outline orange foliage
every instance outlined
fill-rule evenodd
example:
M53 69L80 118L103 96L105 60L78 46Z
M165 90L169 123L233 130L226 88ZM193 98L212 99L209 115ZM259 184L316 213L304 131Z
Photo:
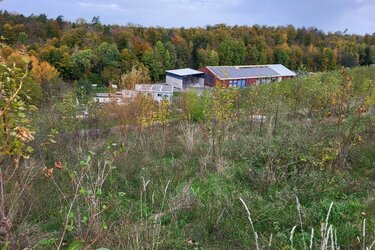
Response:
M32 63L32 68L31 72L32 78L36 81L40 83L46 82L50 82L55 80L58 78L59 74L58 70L47 62L44 61L40 62L36 57L32 56L31 57L30 59Z

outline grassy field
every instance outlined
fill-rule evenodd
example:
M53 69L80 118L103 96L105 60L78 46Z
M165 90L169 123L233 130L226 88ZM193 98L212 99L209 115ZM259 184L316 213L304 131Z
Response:
M126 107L107 106L99 110L93 103L90 107L90 117L86 120L75 119L74 102L74 93L48 107L41 108L33 119L36 130L33 155L29 159L30 166L34 166L36 174L31 187L18 209L17 230L19 246L38 249L75 248L96 249L101 247L111 249L362 249L369 248L375 239L375 124L374 99L375 73L373 68L356 68L342 72L321 73L284 82L238 90L226 90L218 88L200 97L193 93L178 95L170 106L160 107L141 98ZM255 115L266 116L261 120L254 120Z

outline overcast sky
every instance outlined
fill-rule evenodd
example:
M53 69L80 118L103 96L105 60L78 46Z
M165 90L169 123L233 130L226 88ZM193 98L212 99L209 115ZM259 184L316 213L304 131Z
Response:
M313 26L326 32L343 31L347 28L349 33L363 34L367 33L371 34L375 32L375 0L253 0L78 0L3 0L0 4L0 9L21 13L25 15L45 13L49 18L55 18L59 15L63 15L65 20L74 21L78 18L82 17L89 21L95 16L100 16L101 23L110 24L124 24L133 23L145 26L184 27L204 26L208 24L225 23L231 25L251 25L255 24L276 26L292 24L298 27L304 26L308 27Z

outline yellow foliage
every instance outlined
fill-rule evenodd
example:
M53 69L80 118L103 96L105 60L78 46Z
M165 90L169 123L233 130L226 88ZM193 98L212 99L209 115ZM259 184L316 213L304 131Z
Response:
M6 46L2 48L1 51L1 56L4 58L2 59L7 59L9 55L13 52L13 49L10 47Z
M20 68L25 69L30 61L30 57L26 54L25 54L18 50L14 50L7 58L7 65L10 66L15 65L15 66Z
M138 67L133 66L132 70L128 73L121 76L120 85L121 88L126 89L134 89L134 88L136 84L149 83L151 80L149 74L149 70L144 66L142 65Z
M223 84L218 83L215 87L212 95L211 112L211 118L216 121L220 123L224 123L234 118L233 111L235 100L238 94L238 91L233 89L229 89Z
M137 123L142 127L148 127L152 125L156 120L157 115L157 111L155 103L151 97L147 95L142 95L142 94L137 96L136 100L137 106Z
M44 61L40 62L36 57L33 56L30 58L32 62L32 68L31 72L32 78L36 81L40 83L47 82L51 82L57 79L59 75L58 71L55 67Z
M20 68L26 68L31 61L32 65L31 76L37 83L51 82L55 80L56 80L59 75L58 71L55 67L44 61L40 62L35 56L29 56L29 55L22 52L22 51L17 50L12 52L7 56L7 64L10 66L14 64L15 65Z
M170 102L166 100L164 100L159 103L157 113L157 121L161 122L163 125L167 125L170 112Z

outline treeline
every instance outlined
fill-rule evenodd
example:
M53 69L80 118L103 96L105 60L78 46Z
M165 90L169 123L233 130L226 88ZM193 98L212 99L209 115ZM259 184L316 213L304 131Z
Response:
M82 84L89 83L105 84L121 82L121 76L132 71L138 70L149 75L154 82L163 80L165 69L189 67L198 68L207 65L233 65L281 63L293 70L324 71L334 70L342 66L351 67L375 63L375 33L371 35L349 35L341 32L331 33L326 33L313 27L307 28L296 28L292 25L275 27L267 26L228 26L224 24L194 28L177 28L145 27L130 24L126 26L110 25L103 25L98 17L94 17L91 22L79 18L76 22L66 22L62 15L54 19L49 19L44 15L26 17L18 14L11 14L6 11L0 11L0 30L1 40L9 46L2 46L1 55L5 58L12 54L14 48L25 47L28 52L42 61L47 61L59 71L62 78L67 81L77 81Z

